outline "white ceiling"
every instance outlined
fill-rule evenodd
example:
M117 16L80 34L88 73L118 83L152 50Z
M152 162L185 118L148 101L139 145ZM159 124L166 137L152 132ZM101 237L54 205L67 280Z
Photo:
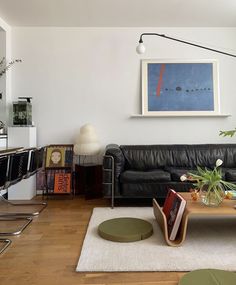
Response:
M236 0L140 0L0 0L0 17L12 26L66 26L97 27L161 27L181 27L236 27Z

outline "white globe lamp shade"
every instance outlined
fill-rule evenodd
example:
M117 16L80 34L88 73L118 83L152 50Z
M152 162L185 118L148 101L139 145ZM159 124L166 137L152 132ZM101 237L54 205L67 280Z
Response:
M74 153L77 155L96 155L100 152L101 148L101 146L97 136L95 128L90 124L86 124L80 128L80 132L76 140L76 144L74 146Z
M146 48L145 47L143 43L139 43L140 44L136 47L136 51L138 54L142 54L145 53Z

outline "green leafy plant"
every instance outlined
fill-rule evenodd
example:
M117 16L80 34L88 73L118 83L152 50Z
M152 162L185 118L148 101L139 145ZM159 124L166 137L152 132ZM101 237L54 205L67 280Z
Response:
M3 57L0 62L0 77L2 77L7 71L8 70L16 63L22 62L22 60L21 59L17 59L13 60L7 64L6 61L5 57Z
M207 204L208 200L212 199L213 194L215 198L219 203L222 201L223 197L222 198L222 193L224 194L225 190L236 190L236 185L232 183L223 180L222 177L222 171L219 167L224 163L221 159L217 159L216 164L213 170L205 168L197 167L197 169L196 173L190 172L181 176L180 179L182 181L189 181L193 182L193 185L196 191L205 191L206 193L204 200L205 198Z
M220 134L219 135L224 137L228 136L233 137L234 136L236 132L236 127L234 130L224 131L220 131Z

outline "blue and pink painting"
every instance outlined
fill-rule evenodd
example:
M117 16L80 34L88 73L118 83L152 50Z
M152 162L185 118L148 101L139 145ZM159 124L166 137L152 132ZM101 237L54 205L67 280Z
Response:
M147 85L148 83L148 111L214 111L213 65L213 63L148 63L147 70L148 80Z

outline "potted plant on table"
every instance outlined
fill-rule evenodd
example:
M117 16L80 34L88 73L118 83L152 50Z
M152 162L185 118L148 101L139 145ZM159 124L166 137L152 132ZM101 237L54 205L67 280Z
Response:
M236 185L232 183L222 180L222 171L219 167L224 163L221 159L217 159L215 166L213 170L205 168L197 167L196 173L192 173L190 172L181 176L180 179L182 181L192 181L196 192L200 192L201 200L206 206L216 206L220 205L223 200L225 196L225 190L236 190Z

